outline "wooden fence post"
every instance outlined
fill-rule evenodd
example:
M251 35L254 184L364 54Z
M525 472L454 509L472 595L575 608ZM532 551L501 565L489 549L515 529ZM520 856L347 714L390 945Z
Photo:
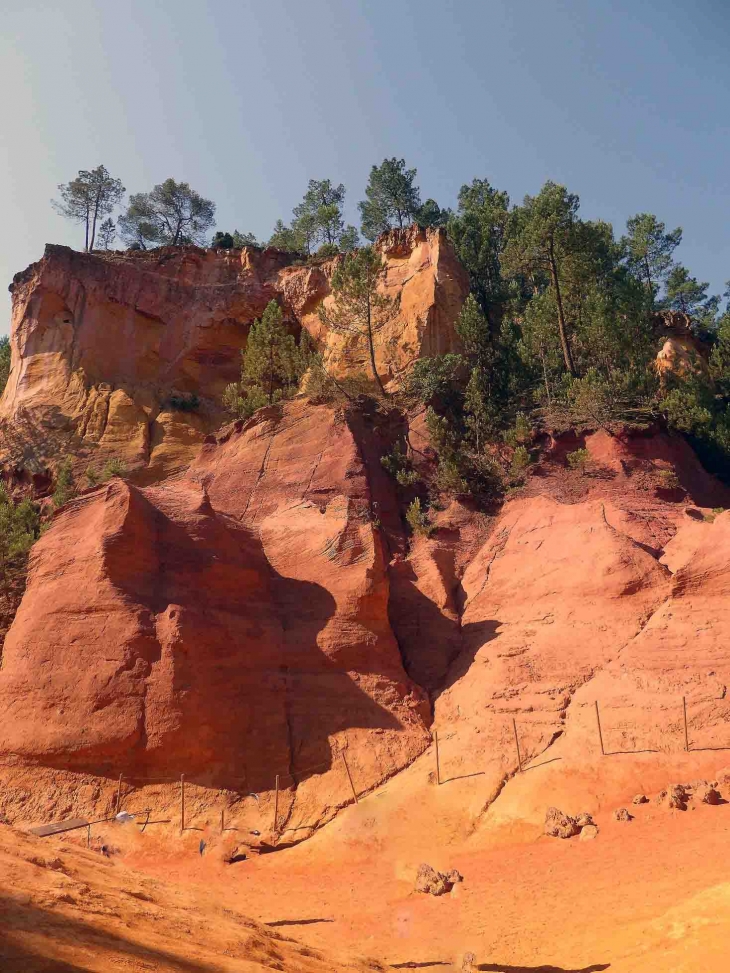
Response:
M434 730L433 735L435 747L436 773L437 771L437 785L441 785L440 772L440 760L438 738L438 734L436 730Z
M223 834L225 830L225 823L224 818L225 812L225 808L221 808L221 821L220 828L221 834Z
M520 774L523 772L521 756L520 752L518 736L516 724L516 721L513 717L513 727L516 747L519 770Z
M121 811L121 795L123 774L120 774L119 777L117 793L116 810L117 815Z
M685 749L688 753L690 749L688 735L687 711L686 702L686 698L685 696L682 697L683 709L684 727L685 745Z
M180 815L181 817L180 828L181 835L185 829L185 775L181 773L180 782Z
M604 743L603 741L601 725L600 721L599 708L597 700L595 702L595 708L597 724L598 731L602 755L605 755Z
M275 834L277 832L278 820L279 792L279 788L280 778L277 773L275 780L275 796L274 817L273 830Z
M343 763L344 763L348 778L352 791L354 799L356 804L359 803L358 798L349 769L346 759L344 751L342 753Z

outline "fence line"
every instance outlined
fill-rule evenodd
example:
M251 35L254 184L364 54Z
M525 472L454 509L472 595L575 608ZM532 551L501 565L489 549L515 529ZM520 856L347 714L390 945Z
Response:
M132 789L136 789L138 783L179 783L180 834L190 829L186 824L186 783L193 783L184 772L178 776L165 776L147 777L135 774L120 773L117 780L115 816L77 825L67 831L87 827L87 844L90 840L91 825L112 821L121 810L124 783L128 782ZM354 802L358 804L362 793L358 791L345 754L346 747L332 752L332 760L290 773L275 775L272 832L279 835L279 811L281 784L282 779L289 779L298 787L297 778L314 771L334 769L336 757L341 757ZM606 751L599 702L594 700L598 746L603 757L644 752L659 752L654 750L642 750ZM437 786L462 778L487 773L482 771L444 779L442 775L442 762L438 731L435 727L432 732L435 760ZM534 768L525 767L516 718L511 718L518 773ZM684 738L684 750L688 753L701 748L693 748L690 743L687 697L681 696ZM225 807L221 811L220 832L242 830L234 827L225 827ZM248 781L248 775L229 777L229 781ZM708 702L718 699L715 697L704 697L696 702ZM149 822L149 809L145 810L147 817L143 830ZM710 748L716 750L729 749L721 746ZM211 785L200 784L194 786L207 787ZM76 773L89 774L83 771L71 771ZM272 787L259 789L271 791Z

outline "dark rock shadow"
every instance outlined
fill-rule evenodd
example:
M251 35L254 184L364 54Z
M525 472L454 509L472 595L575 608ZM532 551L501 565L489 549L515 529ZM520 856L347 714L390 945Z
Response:
M478 622L468 623L461 628L463 648L461 652L450 667L440 688L441 692L449 688L467 673L480 649L486 644L499 636L498 630L502 623L495 619L486 619Z
M167 952L148 947L65 914L59 914L35 904L21 904L9 896L0 896L0 923L2 930L0 941L0 968L3 973L85 973L89 968L87 960L93 958L95 968L101 968L100 962L108 950L114 954L109 959L111 969L121 957L122 963L143 965L162 963L182 973L213 973L219 967L186 959L184 943L180 944L180 953ZM77 965L59 958L64 946L72 947L77 954L84 949L88 955ZM43 934L43 941L49 953L41 953L32 943L37 942L39 934Z
M327 655L318 642L338 610L332 594L318 584L282 577L269 564L258 536L236 520L214 511L204 492L188 484L149 494L119 480L106 486L106 513L119 519L104 537L98 598L107 615L87 611L88 592L70 590L64 609L74 614L78 674L58 673L56 691L65 693L65 711L57 725L33 737L39 759L46 765L113 778L123 774L132 783L145 777L184 775L189 783L256 792L271 789L278 774L283 789L333 767L332 737L353 728L406 732L393 710L378 704L349 673L376 671L387 695L404 681L398 660L372 660L372 646L356 643ZM65 652L67 635L59 631L53 644L43 618L33 623L30 651ZM98 647L99 626L108 624L108 646ZM57 747L58 759L49 756L48 739L66 741ZM5 693L14 691L6 673L1 673L0 688Z
M579 969L558 967L553 965L527 966L520 966L500 964L482 964L476 968L481 971L492 971L492 973L600 973L610 968L610 964L594 964Z

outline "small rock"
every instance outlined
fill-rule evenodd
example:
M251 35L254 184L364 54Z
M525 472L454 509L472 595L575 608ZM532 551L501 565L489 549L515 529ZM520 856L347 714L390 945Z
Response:
M456 880L453 878L454 870L447 875L439 872L426 863L422 863L419 867L414 888L416 891L431 894L437 896L450 892ZM463 881L462 877L456 872L459 877L457 881Z
M706 784L695 790L694 795L695 799L702 803L713 805L719 805L722 799L718 790L710 784Z
M620 808L614 811L614 819L617 821L626 822L631 821L633 817L626 808Z
M576 823L580 828L584 828L588 826L593 826L595 823L591 815L586 812L581 812L575 819Z
M555 807L551 807L547 810L545 822L544 833L549 836L563 838L569 838L579 833L581 829L574 818L565 814Z
M461 969L462 973L475 973L476 969L476 960L475 953L465 953L462 961L462 965Z
M593 825L587 825L582 828L580 833L579 840L584 841L591 840L597 837L599 830L597 826Z
M449 881L453 884L451 885L463 882L463 877L458 870L454 869L446 874L447 881Z
M645 804L649 802L649 800L647 796L643 794L639 794L634 797L632 802L634 805L638 805Z
M669 807L680 810L686 810L688 797L687 790L683 785L678 784L671 786L668 790L666 803Z

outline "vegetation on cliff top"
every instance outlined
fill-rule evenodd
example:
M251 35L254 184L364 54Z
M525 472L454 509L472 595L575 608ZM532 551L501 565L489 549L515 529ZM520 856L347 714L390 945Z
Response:
M414 224L444 226L470 278L471 292L457 324L464 352L416 362L408 392L428 407L428 428L441 453L441 482L470 489L493 483L493 447L507 439L519 415L557 429L583 425L611 429L612 423L664 421L689 437L709 468L730 481L730 310L673 256L683 237L681 228L670 230L653 214L641 213L628 220L626 234L617 239L609 222L581 219L579 197L552 181L517 205L483 178L461 188L455 212L441 207L432 199L422 203L415 172L402 159L392 158L372 167L360 210L362 235L371 240L388 228ZM133 195L118 222L124 240L133 247L203 241L215 222L215 205L186 184L169 179L149 192ZM252 329L251 362L244 366L241 382L229 387L226 404L239 415L292 393L304 370L303 355L319 369L319 385L333 383L311 348L296 349L293 337L267 318ZM350 254L358 245L358 232L344 218L345 186L327 179L311 181L288 226L279 220L269 244L305 255ZM63 215L85 223L87 247L95 245L96 219L110 212L125 190L102 165L61 187ZM367 259L358 255L346 260L333 279L334 302L321 311L331 329L364 336L376 385L373 345L377 314L354 312L356 280L345 281L351 270ZM691 316L695 359L683 372L656 373L655 360L663 330L656 312L674 310ZM255 242L252 234L217 233L213 245L226 248ZM104 220L99 236L106 246L114 238L114 225ZM529 466L522 453L510 462L513 468Z

